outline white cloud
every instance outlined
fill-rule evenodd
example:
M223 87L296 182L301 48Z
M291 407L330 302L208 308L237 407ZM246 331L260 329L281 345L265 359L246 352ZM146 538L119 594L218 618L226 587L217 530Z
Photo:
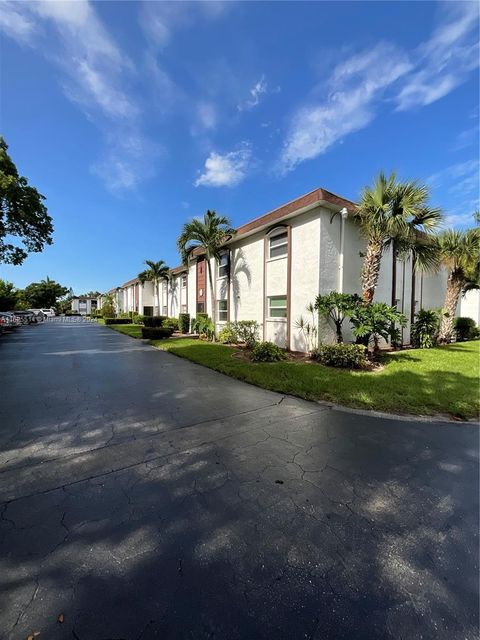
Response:
M251 146L247 143L242 143L239 149L227 153L223 155L215 152L211 152L205 163L204 171L195 182L195 186L211 186L215 187L228 186L234 186L240 183L245 177L251 157Z
M249 92L249 98L242 103L238 104L236 108L240 111L249 110L253 108L259 104L263 95L267 93L268 89L268 86L264 76L262 76L254 85Z
M329 81L328 93L323 102L303 107L294 115L281 156L281 166L284 171L291 170L301 162L315 157L324 152L336 142L348 134L363 128L368 125L375 116L377 103L386 89L409 71L411 67L407 57L402 51L387 43L380 43L374 48L366 52L351 57L335 68Z
M149 143L142 131L141 120L141 109L129 85L134 77L134 68L130 60L120 49L101 21L92 4L86 0L77 0L73 2L38 0L34 2L7 3L7 19L3 19L0 25L6 34L21 43L27 42L63 71L61 85L66 96L81 108L85 114L99 129L106 146L99 161L93 164L92 170L103 179L108 189L115 191L134 188L142 181L152 175L155 160L158 156L158 149Z
M405 110L430 104L445 96L465 81L469 73L479 66L479 47L477 38L479 13L478 4L474 2L451 2L444 5L445 15L442 22L434 32L429 40L421 45L416 53L415 70L409 77L397 97L398 110Z
M471 226L473 222L472 215L475 210L479 208L480 176L480 162L477 157L466 161L453 164L429 176L427 180L433 191L434 197L443 203L446 209L445 226Z

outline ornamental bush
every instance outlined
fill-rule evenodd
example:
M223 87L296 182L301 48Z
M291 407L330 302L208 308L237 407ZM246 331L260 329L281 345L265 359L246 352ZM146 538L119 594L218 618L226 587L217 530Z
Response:
M227 323L220 331L218 335L218 340L220 343L237 344L238 342L238 335L235 324L228 321Z
M235 328L239 341L244 342L247 348L253 348L258 341L259 331L259 323L253 320L243 320L235 323Z
M163 339L171 337L173 330L172 328L162 326L158 327L147 327L143 326L142 329L142 338L147 339Z
M167 318L166 316L144 316L143 320L145 328L146 327L161 327Z
M251 352L251 360L255 362L274 362L284 360L286 359L286 352L272 342L267 341L265 342L260 342L256 343Z
M132 319L130 318L105 318L104 321L106 325L119 324L132 324Z
M412 325L411 330L411 338L412 346L423 349L431 348L435 345L440 325L440 315L439 311L433 309L429 310L424 309L420 309L415 317L415 321Z
M179 322L177 318L171 317L167 317L164 321L162 325L164 327L170 328L174 331L178 331L179 326Z
M367 365L366 346L358 344L336 343L338 344L322 344L312 352L312 358L326 366L354 369L362 369Z
M457 340L462 341L474 339L479 337L479 330L476 325L475 321L469 317L457 317L455 321L454 327L456 332Z
M185 334L189 333L190 327L190 314L188 313L180 313L179 316L179 328L180 332Z

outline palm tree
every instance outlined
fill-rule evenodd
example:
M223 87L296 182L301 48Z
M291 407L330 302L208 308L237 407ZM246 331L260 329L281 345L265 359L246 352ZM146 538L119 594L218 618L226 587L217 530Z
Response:
M236 233L227 217L217 215L215 211L208 210L204 215L203 220L193 219L185 223L181 233L177 241L177 246L184 262L188 263L190 257L194 249L198 248L202 248L205 252L207 260L207 265L213 312L215 315L216 302L216 298L210 261L212 258L219 261L221 248L226 240L234 236Z
M148 268L137 275L142 285L147 281L151 281L153 283L154 291L154 316L155 314L155 297L157 300L158 315L161 315L160 310L160 302L159 285L160 281L169 279L169 268L163 260L156 261L146 260L145 264Z
M444 309L438 339L439 344L450 342L453 335L454 319L460 295L462 291L467 291L476 287L478 283L478 277L480 269L480 228L474 228L465 231L453 230L446 230L437 237L437 242L440 265L446 268L448 272Z
M356 212L356 218L360 225L361 231L367 241L367 247L362 266L361 278L362 284L362 293L365 303L370 304L373 299L379 276L382 256L385 249L391 245L395 257L413 254L416 268L433 268L435 263L435 254L432 243L428 239L428 234L438 226L442 217L441 210L428 206L429 188L415 181L397 182L395 172L387 178L382 171L375 181L373 187L365 187L362 193L360 202Z

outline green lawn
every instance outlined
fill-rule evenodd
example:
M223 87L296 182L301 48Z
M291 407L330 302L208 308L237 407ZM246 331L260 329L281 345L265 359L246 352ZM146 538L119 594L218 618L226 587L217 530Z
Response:
M364 372L335 369L308 362L251 363L234 357L236 349L225 345L206 343L195 339L180 338L153 342L154 346L239 379L264 388L313 400L325 400L348 406L400 413L432 415L440 414L463 418L471 418L479 415L479 342L461 343L428 350L412 350L386 354L383 360L384 368L376 372Z
M143 325L135 324L113 324L111 325L104 325L109 328L134 338L141 338L142 336L141 329Z

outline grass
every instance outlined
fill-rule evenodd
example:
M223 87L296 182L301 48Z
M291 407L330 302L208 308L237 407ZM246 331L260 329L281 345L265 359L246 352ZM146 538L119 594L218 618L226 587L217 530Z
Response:
M477 417L479 409L478 378L479 374L479 341L469 342L426 350L411 350L385 354L383 360L384 368L375 372L365 372L336 369L309 362L294 361L255 364L234 357L235 348L219 344L214 344L188 338L152 341L154 346L233 377L267 389L311 400L322 400L359 408L418 415L433 415L440 414L463 419Z
M142 334L141 330L143 325L135 324L113 324L111 325L104 325L109 328L129 336L137 339L142 338Z

